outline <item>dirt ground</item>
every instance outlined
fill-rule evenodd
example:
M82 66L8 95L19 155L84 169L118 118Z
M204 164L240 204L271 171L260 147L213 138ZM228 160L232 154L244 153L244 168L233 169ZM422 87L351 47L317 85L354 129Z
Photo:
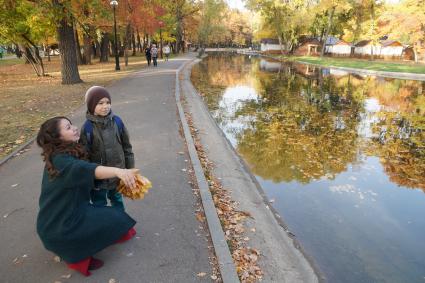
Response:
M100 63L95 58L92 65L79 66L79 72L83 83L72 85L61 85L60 62L59 57L52 57L51 62L44 58L45 70L48 75L44 77L37 77L31 66L17 59L5 60L0 61L0 160L36 134L41 123L48 118L59 115L67 115L84 103L84 95L86 90L93 85L107 86L114 81L139 69L146 63L144 56L129 56L129 66L124 66L124 59L120 58L121 71L116 72L114 58L109 58L109 63Z

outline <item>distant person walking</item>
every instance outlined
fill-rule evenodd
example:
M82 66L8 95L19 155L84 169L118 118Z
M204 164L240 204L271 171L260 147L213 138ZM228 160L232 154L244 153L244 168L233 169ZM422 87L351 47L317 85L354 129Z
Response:
M150 46L147 46L145 49L145 55L148 65L149 67L151 63L151 50Z
M156 44L153 44L151 50L151 54L153 62L153 65L156 66L157 66L158 48L157 50Z
M166 44L163 49L165 56L165 61L168 61L169 59L169 57L171 50L168 44Z

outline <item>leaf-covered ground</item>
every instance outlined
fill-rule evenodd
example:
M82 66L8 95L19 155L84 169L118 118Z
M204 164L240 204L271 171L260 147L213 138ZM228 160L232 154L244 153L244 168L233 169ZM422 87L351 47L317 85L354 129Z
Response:
M198 131L194 125L190 114L185 108L185 116L190 128L191 133L194 140L195 146L202 165L205 177L207 179L219 219L221 223L229 249L236 267L237 273L241 282L246 283L256 282L262 279L263 272L259 266L258 261L260 257L260 251L254 247L250 247L249 242L250 238L245 236L246 225L244 224L247 217L250 217L249 213L239 210L237 202L231 198L230 188L223 187L219 179L213 175L213 169L214 165L208 158L201 143ZM200 222L204 222L203 218L203 214L196 216ZM221 278L214 276L215 282L220 282Z
M95 58L92 65L79 66L80 76L84 82L79 84L71 85L61 85L60 62L59 57L52 57L51 63L44 59L45 69L48 76L42 77L37 77L31 66L18 59L2 60L0 63L0 159L4 157L36 134L40 125L45 119L58 115L67 115L83 104L85 91L92 85L108 85L113 81L127 75L132 72L139 69L145 62L144 56L129 56L129 66L125 68L121 57L121 72L114 71L115 63L112 57L108 63L100 63Z

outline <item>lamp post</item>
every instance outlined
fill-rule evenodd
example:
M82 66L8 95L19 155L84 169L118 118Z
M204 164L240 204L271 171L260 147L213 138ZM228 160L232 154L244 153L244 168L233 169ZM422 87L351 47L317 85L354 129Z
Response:
M118 1L114 0L113 0L109 2L111 3L109 4L113 7L114 25L114 29L115 47L115 62L116 64L115 69L116 71L120 70L119 60L118 47L117 36L116 19L116 8L118 5Z
M160 56L162 60L163 58L163 48L162 33L162 28L164 24L164 22L163 21L159 21L159 24L158 22L160 29L159 28L160 38Z

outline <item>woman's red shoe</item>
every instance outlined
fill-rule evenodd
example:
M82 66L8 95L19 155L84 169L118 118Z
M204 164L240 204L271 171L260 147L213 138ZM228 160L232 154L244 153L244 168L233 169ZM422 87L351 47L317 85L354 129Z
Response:
M75 270L79 272L85 276L89 276L92 274L87 270L89 270L89 266L92 258L90 257L87 258L81 261L74 263L67 263L67 266L71 269Z
M90 263L88 267L88 270L95 270L101 268L104 264L104 262L103 261L92 257Z
M76 263L67 263L67 266L71 269L75 270L79 272L85 276L90 276L91 274L89 270L95 270L100 268L104 265L103 261L92 257L89 257L85 259Z
M135 236L136 234L136 230L133 228L130 229L130 230L114 243L122 243L129 240Z

